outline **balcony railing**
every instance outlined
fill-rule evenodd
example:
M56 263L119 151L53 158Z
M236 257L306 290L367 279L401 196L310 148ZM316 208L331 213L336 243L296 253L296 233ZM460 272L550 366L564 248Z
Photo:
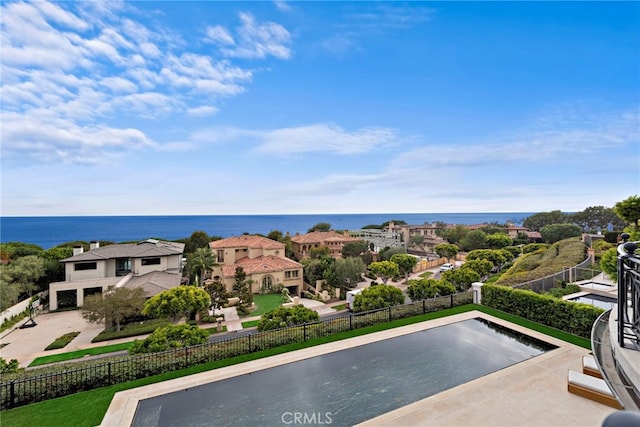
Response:
M617 266L618 272L618 332L617 340L620 347L640 349L640 256L634 252L638 249L638 242L628 242L626 241L618 246L618 262ZM623 240L627 240L630 236L624 233L622 236Z

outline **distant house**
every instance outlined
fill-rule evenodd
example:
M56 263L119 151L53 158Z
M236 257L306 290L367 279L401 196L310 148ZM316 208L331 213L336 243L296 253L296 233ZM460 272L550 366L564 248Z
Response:
M82 247L74 247L74 255L61 261L65 266L65 282L54 282L49 285L49 306L50 310L66 307L83 306L85 296L97 293L101 293L111 287L143 288L149 297L153 296L163 291L180 285L183 262L184 244L150 239L133 244L117 244L100 247L98 242L91 242L89 252L84 252Z
M330 256L336 259L342 258L342 249L346 243L362 241L356 238L331 230L333 231L315 231L301 235L297 234L291 238L292 250L295 255L298 259L304 259L309 257L312 248L328 247L330 252Z
M213 280L218 280L225 284L227 291L232 292L237 267L242 267L247 279L251 281L251 293L257 293L282 286L288 289L290 295L300 295L303 285L303 265L286 257L284 244L261 236L249 235L243 235L214 241L209 243L210 247L218 265L213 268L212 274Z
M412 237L417 236L422 236L422 242L421 246L428 251L432 253L435 249L435 246L447 242L436 234L442 225L426 223L419 225L395 224L394 222L390 222L387 227L388 231L397 233L401 235L406 249L408 248Z

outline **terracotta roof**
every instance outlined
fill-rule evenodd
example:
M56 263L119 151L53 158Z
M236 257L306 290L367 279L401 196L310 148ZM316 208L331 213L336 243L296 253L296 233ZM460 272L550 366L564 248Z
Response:
M267 249L282 249L286 246L284 244L265 237L253 235L240 235L242 236L232 237L214 241L209 243L210 248L215 249L238 247L243 247Z
M350 236L339 233L335 231L329 231L325 232L321 231L313 231L315 232L308 233L301 235L292 237L291 240L292 242L300 244L309 243L318 243L326 241L339 241L352 242L361 240Z
M302 264L287 258L285 258L274 256L261 256L254 258L243 258L239 260L234 264L226 264L222 266L223 273L223 277L235 276L235 271L237 267L242 267L244 271L247 275L274 272L279 272L284 270L288 270L302 268Z
M61 260L61 262L70 262L93 261L117 258L136 258L165 256L182 254L184 249L184 243L171 242L150 239L134 244L115 244L101 247Z

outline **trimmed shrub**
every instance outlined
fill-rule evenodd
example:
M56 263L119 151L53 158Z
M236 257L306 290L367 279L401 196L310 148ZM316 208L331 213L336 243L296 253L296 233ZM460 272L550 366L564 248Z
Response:
M523 318L549 326L577 336L589 339L592 327L597 318L604 310L590 305L567 301L547 295L541 295L532 291L515 289L509 287L484 284L482 288L482 304Z

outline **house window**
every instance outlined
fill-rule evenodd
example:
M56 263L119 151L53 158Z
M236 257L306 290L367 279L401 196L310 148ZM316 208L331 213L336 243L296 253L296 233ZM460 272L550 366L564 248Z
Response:
M224 250L218 250L217 253L217 262L224 262Z
M97 262L84 262L82 263L75 263L74 266L74 270L76 271L89 270L96 270L97 268Z
M131 272L131 260L128 258L118 258L115 260L116 277L125 276Z
M161 263L161 258L159 257L156 257L152 258L144 258L141 260L141 264L142 266L155 265L160 265Z
M285 279L297 278L298 276L298 270L295 270L291 271L285 271Z

